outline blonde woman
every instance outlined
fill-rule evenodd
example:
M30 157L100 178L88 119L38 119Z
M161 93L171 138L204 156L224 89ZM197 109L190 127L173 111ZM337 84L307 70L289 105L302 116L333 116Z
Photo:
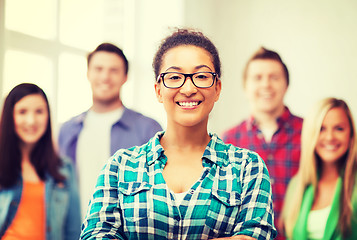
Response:
M290 182L285 200L283 212L283 226L288 239L357 239L357 191L355 186L357 158L356 153L356 134L354 122L352 115L346 103L342 100L334 98L326 98L319 102L312 111L304 120L302 132L302 147L300 168L297 174Z

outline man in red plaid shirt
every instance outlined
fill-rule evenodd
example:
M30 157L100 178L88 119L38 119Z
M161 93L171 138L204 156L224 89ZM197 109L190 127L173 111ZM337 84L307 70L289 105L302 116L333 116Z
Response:
M249 60L244 70L243 77L243 82L244 88L252 108L252 113L251 117L223 134L223 140L236 146L249 149L258 153L262 158L267 166L270 175L272 187L275 219L275 226L278 227L278 221L282 207L287 186L290 180L297 171L299 166L300 154L300 138L303 119L292 114L284 104L284 97L289 85L289 75L287 67L283 62L278 53L266 49L261 47ZM283 233L280 233L276 239L284 239Z

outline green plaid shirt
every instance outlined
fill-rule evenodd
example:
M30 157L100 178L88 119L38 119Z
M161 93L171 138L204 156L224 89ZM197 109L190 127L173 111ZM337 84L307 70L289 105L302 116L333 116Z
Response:
M211 135L211 140L207 146L202 158L202 162L204 169L201 176L188 192L180 204L176 201L175 197L167 186L163 177L162 172L167 161L163 148L160 144L160 139L165 132L158 132L147 144L117 151L105 166L101 172L82 227L81 239L206 239L239 235L247 235L259 239L272 239L277 235L273 223L272 195L270 181L267 169L261 158L254 152L226 144L215 135Z

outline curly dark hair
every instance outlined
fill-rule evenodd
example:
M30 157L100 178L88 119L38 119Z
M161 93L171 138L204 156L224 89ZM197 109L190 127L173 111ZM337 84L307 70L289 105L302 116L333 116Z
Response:
M214 66L215 70L219 78L221 75L221 64L219 56L217 49L213 43L201 32L196 30L184 28L182 29L179 28L170 35L163 40L158 49L154 57L152 66L154 70L156 80L159 75L162 64L163 56L171 49L178 46L185 45L190 45L199 47L205 49L211 56L212 62Z

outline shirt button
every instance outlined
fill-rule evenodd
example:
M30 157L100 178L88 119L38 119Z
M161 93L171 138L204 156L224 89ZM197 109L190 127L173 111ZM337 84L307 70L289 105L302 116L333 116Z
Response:
M176 215L178 216L176 216L173 218L177 221L180 221L180 216Z
M194 194L195 190L191 189L189 193L192 194Z
M230 199L227 199L227 203L230 204Z

